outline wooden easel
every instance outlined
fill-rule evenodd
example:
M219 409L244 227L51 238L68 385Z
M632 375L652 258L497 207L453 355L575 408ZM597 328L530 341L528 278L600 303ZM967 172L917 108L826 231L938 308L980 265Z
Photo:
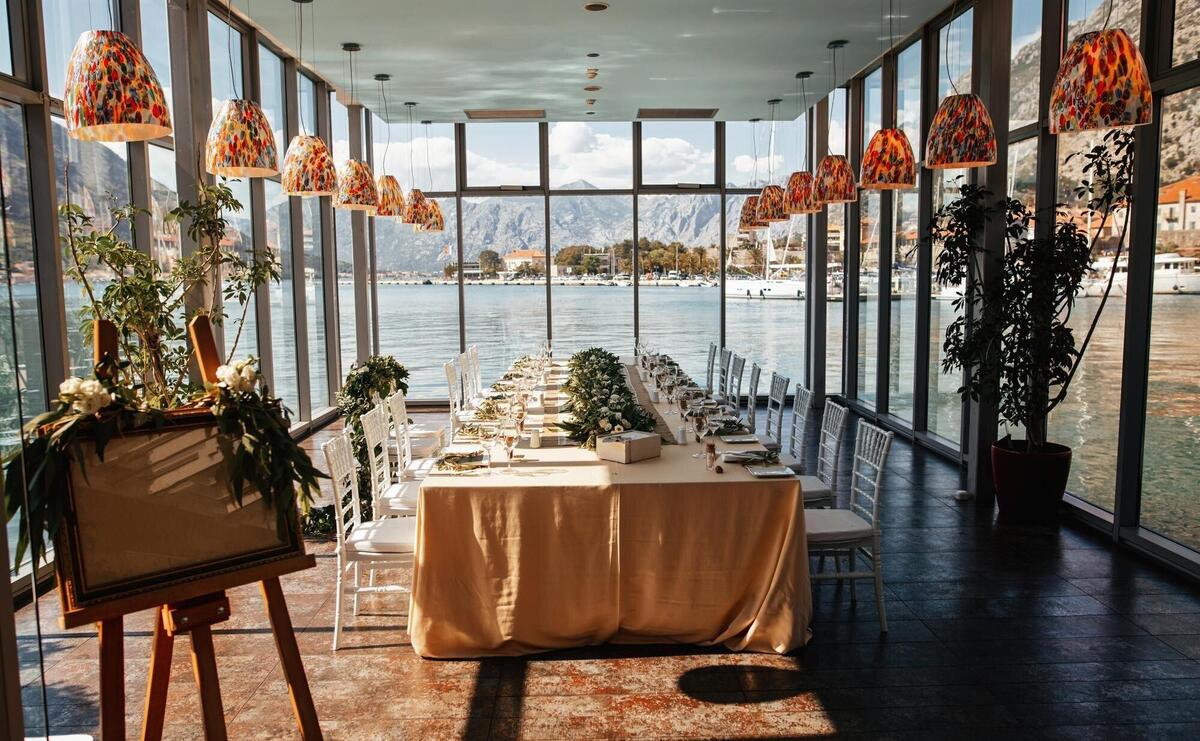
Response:
M230 618L230 603L224 590L258 580L302 739L311 740L323 739L280 580L280 575L315 566L312 555L300 555L233 573L207 577L154 594L152 598L166 603L147 602L148 597L129 597L96 609L85 608L62 618L65 628L87 623L89 615L95 614L99 638L101 738L105 741L116 741L125 739L124 653L123 615L156 606L155 623L143 717L141 739L152 741L162 737L175 636L184 633L190 635L193 672L200 698L205 739L223 741L227 738L211 627ZM204 315L194 318L188 328L203 381L216 382L215 372L220 363L211 323ZM98 320L94 329L94 356L97 363L106 355L117 358L118 339L115 327L106 320Z

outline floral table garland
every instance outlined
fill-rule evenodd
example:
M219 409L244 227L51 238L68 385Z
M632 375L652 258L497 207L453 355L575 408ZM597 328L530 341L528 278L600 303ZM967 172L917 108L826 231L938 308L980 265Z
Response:
M559 423L570 439L589 449L595 447L597 437L632 430L651 432L655 429L655 417L640 405L627 383L622 365L617 355L600 348L589 348L573 355L568 362L569 376L563 387L568 397L564 409L571 416Z

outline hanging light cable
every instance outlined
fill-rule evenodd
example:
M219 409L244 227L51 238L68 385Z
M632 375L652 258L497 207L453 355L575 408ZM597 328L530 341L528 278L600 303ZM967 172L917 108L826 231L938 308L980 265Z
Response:
M905 132L897 126L882 128L873 135L864 153L859 184L863 189L882 190L911 189L916 186L916 164L911 145ZM888 0L888 39L894 38L889 19L895 15L891 11L891 0Z
M420 230L427 232L440 232L444 230L444 216L435 198L428 198L426 202L425 217ZM425 128L425 141L427 170L429 178L429 182L431 193L434 189L430 156L429 142L430 140L429 127L432 121L426 120L421 122Z
M857 200L857 188L849 162L845 155L832 155L829 133L832 129L833 113L833 90L828 97L829 112L827 124L826 153L819 164L815 176L815 199L819 204L824 205L848 203ZM837 74L837 51L849 43L844 40L835 40L828 44L831 54L831 66L835 91L840 83L840 79Z
M790 215L817 213L820 209L814 198L814 181L811 173L806 169L794 171L789 177L785 190L785 211ZM812 74L809 70L796 73L797 101L796 121L799 122L802 109L807 123L809 109L807 96L806 81ZM797 153L802 152L799 131L800 127L798 122L796 126ZM805 167L810 167L806 152ZM800 109L802 94L803 108Z
M739 216L738 231L752 235L759 230L767 227L766 222L760 222L757 217L758 195L750 195L744 200ZM750 119L752 140L753 167L752 184L757 186L757 171L758 167L757 146L757 125L759 118Z
M337 188L333 203L333 207L349 210L358 210L373 213L378 209L378 193L371 168L365 161L349 157L340 171L337 180ZM347 52L349 71L350 95L349 102L352 106L358 102L355 93L355 76L354 55L362 48L358 43L348 42L343 44L343 50Z
M773 170L773 158L776 120L775 116L776 106L782 101L778 97L768 100L770 116L770 125L768 145L768 179L760 194L756 212L757 220L768 224L788 221L789 217L784 207L785 194L782 187L774 183Z
M952 93L943 100L934 115L926 143L925 167L932 169L968 168L992 165L997 161L997 145L993 122L982 99L973 93L959 94L950 66L950 55L947 49L946 58L946 73ZM957 0L952 8L951 19L946 28L947 47L956 18Z
M375 213L375 217L392 217L403 218L406 206L402 187L396 178L389 174L383 174L378 179L377 185L379 200L378 207ZM380 170L386 171L388 167L388 157L392 137L390 111L385 85L390 79L390 74L378 74L374 77L379 83L380 94L384 109L384 119L387 130L387 140L382 161L379 165Z
M206 142L206 169L210 174L227 177L266 177L278 173L277 143L269 121L258 102L242 97L235 97L224 102L216 113L210 127ZM227 42L230 57L231 91L237 96L238 87L232 59L232 0L227 8L227 24L229 31Z
M336 168L329 150L323 139L314 132L308 133L304 124L305 116L300 115L300 134L292 138L285 155L281 178L281 185L284 193L294 196L329 196L335 192L337 185ZM303 5L312 0L293 0L296 4L299 42L298 67L303 68L303 46L304 36Z

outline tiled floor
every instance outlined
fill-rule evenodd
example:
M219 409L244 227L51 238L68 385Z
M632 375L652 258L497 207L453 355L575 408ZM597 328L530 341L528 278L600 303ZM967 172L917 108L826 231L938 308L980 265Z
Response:
M959 474L944 461L899 441L892 450L884 497L884 560L890 633L881 636L868 586L857 604L831 582L817 589L812 644L792 656L745 655L694 647L610 647L485 661L427 661L414 656L401 625L402 600L386 595L365 599L337 655L330 654L334 557L328 543L313 544L319 567L283 580L323 728L338 739L759 737L962 738L1200 738L1200 590L1106 543L1100 536L1070 524L1056 531L998 530L970 504L953 501ZM230 739L295 738L285 686L256 589L231 592L235 616L217 631L216 640ZM47 709L43 714L34 610L25 607L18 617L28 733L40 732L47 716L53 733L95 732L97 649L92 630L60 631L55 622L56 596L41 599L42 651ZM176 652L169 703L168 736L182 738L201 736L185 642ZM127 674L129 733L138 732L151 616L143 613L127 620Z

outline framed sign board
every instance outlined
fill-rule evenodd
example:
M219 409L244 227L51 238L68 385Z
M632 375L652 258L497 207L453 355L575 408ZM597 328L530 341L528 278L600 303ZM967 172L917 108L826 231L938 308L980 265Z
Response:
M231 442L220 434L208 410L187 411L178 422L158 430L134 432L108 441L102 462L97 456L92 440L82 441L75 451L69 482L67 514L56 538L56 565L65 623L80 624L179 599L182 589L191 583L211 593L213 584L241 584L260 579L261 567L277 562L300 559L290 571L311 565L311 557L306 557L298 519L280 536L275 513L251 487L245 490L241 507L233 500L227 456Z

